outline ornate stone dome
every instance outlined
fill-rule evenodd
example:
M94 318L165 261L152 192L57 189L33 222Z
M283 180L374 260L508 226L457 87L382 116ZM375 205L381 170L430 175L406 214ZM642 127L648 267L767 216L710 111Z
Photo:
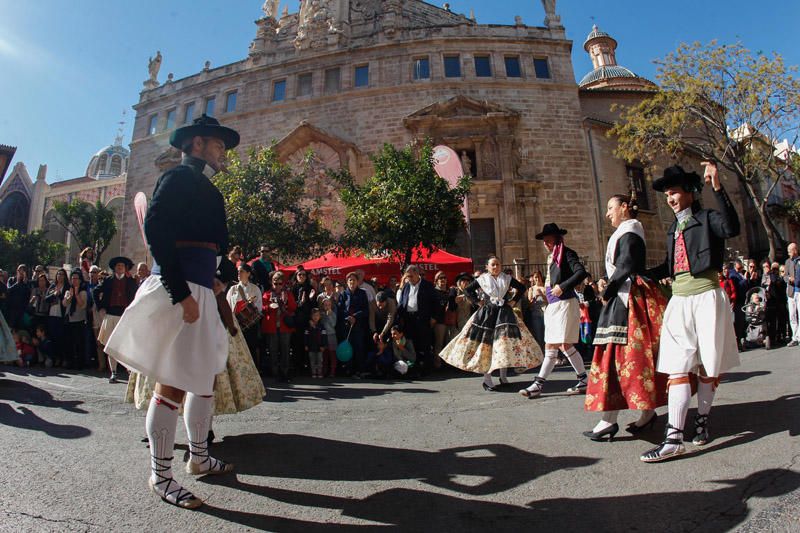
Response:
M604 89L609 88L639 90L651 90L656 87L652 82L637 75L629 69L617 64L616 55L617 41L594 24L584 43L584 48L590 56L594 69L584 76L579 83L580 89Z
M127 172L130 153L128 149L118 144L107 146L98 151L91 159L86 172L86 176L98 179L106 179L115 178Z

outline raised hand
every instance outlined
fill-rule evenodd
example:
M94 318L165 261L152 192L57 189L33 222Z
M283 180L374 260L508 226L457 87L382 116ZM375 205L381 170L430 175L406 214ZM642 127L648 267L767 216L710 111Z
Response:
M715 191L720 189L721 186L718 174L718 169L716 163L709 161L704 161L700 163L704 168L704 175L705 183L708 184L710 183L712 187Z

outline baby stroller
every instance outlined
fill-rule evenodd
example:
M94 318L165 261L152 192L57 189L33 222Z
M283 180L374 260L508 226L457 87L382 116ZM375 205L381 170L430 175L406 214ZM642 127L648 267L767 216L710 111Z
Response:
M770 341L768 337L768 333L766 321L766 293L763 288L756 287L749 290L746 294L746 299L747 303L742 309L745 314L746 329L745 338L741 340L745 348L758 347L763 346L769 349Z

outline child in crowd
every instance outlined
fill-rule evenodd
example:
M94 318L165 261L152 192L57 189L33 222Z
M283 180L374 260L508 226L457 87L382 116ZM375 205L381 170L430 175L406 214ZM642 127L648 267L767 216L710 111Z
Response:
M324 346L323 339L323 327L320 322L321 314L319 308L312 308L309 322L305 330L304 337L305 350L308 354L312 378L323 378L323 367L322 350Z
M29 333L24 330L17 330L12 335L16 346L18 358L17 365L20 367L29 367L36 362L36 350L31 341Z
M333 306L333 300L330 298L324 298L321 302L321 321L323 328L324 339L323 346L323 368L329 368L329 377L335 377L337 364L336 352L337 342L336 330L337 316Z
M392 368L394 361L393 351L391 345L383 337L378 336L375 351L371 351L367 356L365 366L366 372L377 377L384 377L388 375Z
M396 325L391 328L391 335L392 339L391 346L394 357L394 369L404 376L409 371L414 365L417 357L414 346L413 341L405 336L403 330Z
M35 335L32 341L38 352L38 361L44 361L45 367L49 368L53 366L53 360L52 356L53 344L46 336L46 326L43 324L38 324L35 329Z

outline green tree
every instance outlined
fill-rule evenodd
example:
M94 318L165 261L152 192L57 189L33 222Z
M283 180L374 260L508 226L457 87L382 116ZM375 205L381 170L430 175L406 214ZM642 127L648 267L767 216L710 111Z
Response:
M470 188L471 178L465 175L452 190L447 182L436 174L432 157L433 148L429 139L421 145L398 149L386 143L380 152L372 158L375 174L359 186L346 171L341 171L334 176L343 186L341 197L346 209L346 216L341 244L343 250L358 249L377 254L387 254L404 266L411 262L413 249L420 244L432 250L452 245L459 231L466 226L461 208Z
M774 148L775 141L789 138L789 145L796 144L800 131L800 80L796 77L797 67L787 67L779 54L769 56L746 49L742 44L720 45L713 41L708 44L681 44L678 49L657 62L660 88L655 94L636 105L623 109L619 122L609 133L618 137L617 155L629 161L638 159L650 163L663 156L678 158L690 154L714 161L734 174L757 210L760 222L769 238L770 258L782 247L783 239L767 207L768 200L774 189L787 174L797 175L798 163L795 157L781 158Z
M31 233L23 233L13 229L0 229L0 266L13 271L18 264L26 264L31 268L38 264L47 265L60 264L65 252L65 245L46 239L42 230L37 230Z
M95 263L100 265L100 258L117 232L116 218L113 209L105 207L99 200L93 205L81 200L75 199L68 203L56 201L53 205L55 221L71 235L80 250L89 246L95 251Z
M228 168L214 176L213 181L224 197L231 244L240 245L246 258L256 255L260 246L265 245L276 251L283 257L306 257L328 248L332 242L330 234L313 215L315 203L307 198L304 172L296 173L287 165L280 162L274 148L256 147L248 150L246 162L242 160L234 150L228 153Z

